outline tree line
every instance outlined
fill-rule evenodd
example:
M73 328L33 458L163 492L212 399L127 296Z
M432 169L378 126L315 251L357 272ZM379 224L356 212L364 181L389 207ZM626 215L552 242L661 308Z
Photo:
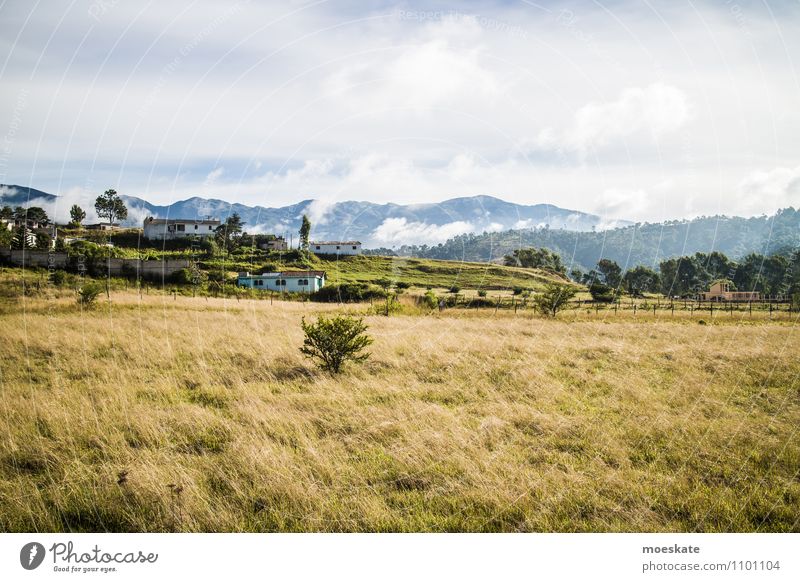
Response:
M641 264L624 271L617 262L610 259L600 259L594 268L586 271L576 268L570 271L569 278L576 282L587 286L595 299L612 301L621 291L634 296L641 296L645 293L661 293L667 296L688 297L707 291L714 282L722 280L728 282L733 290L752 291L758 292L767 297L791 296L800 293L800 248L784 254L763 255L751 252L738 261L734 261L721 252L701 253L666 259L660 262L657 271ZM540 269L562 276L567 276L567 270L558 254L546 248L528 248L516 250L504 259L506 265Z

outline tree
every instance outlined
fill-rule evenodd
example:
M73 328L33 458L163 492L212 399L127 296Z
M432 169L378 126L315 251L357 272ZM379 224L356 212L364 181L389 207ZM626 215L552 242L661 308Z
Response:
M630 294L634 296L641 296L646 292L654 293L658 291L660 286L659 275L650 268L643 266L638 266L627 271L624 276L622 281L624 289Z
M78 304L87 309L90 309L94 307L98 296L102 293L103 289L101 285L93 282L85 283L81 288L78 289L78 295L77 300Z
M226 250L231 251L236 249L241 244L244 223L239 214L234 212L227 218L225 222L216 228L215 233L215 238L219 246Z
M98 196L95 203L95 209L98 217L107 219L111 225L118 221L126 219L128 214L127 208L121 198L113 188L105 191L102 195Z
M302 250L308 250L309 246L309 240L311 228L311 223L306 214L302 215L302 221L301 226L299 231L300 239L300 246Z
M542 314L549 317L555 317L558 311L562 310L567 304L576 294L576 290L573 286L556 283L550 283L545 285L545 289L534 297L533 302L535 308Z
M691 257L679 257L662 261L659 266L662 291L664 295L671 296L682 296L689 295L700 290L703 285L701 278L701 270L698 266L696 261Z
M598 302L610 303L616 299L617 295L616 289L610 286L604 284L596 280L588 286L593 301Z
M8 205L4 205L0 211L0 219L9 220L14 217L14 212L12 208Z
M82 222L86 217L86 213L81 207L74 203L70 210L70 216L71 220L70 224L76 227L80 226Z
M504 261L506 266L516 266L528 268L534 268L546 270L562 275L566 275L566 268L562 263L560 255L545 248L528 248L526 249L517 249L513 251L512 255L505 256Z
M603 283L615 289L619 287L621 283L622 270L618 264L614 261L609 259L601 259L597 264L597 271L602 275Z
M337 315L330 318L320 315L315 323L306 323L305 318L300 322L305 335L304 344L299 350L308 357L318 360L321 368L335 374L339 373L343 364L347 361L358 363L363 362L371 355L363 350L374 341L365 333L367 328L362 319L344 315Z
M47 225L49 222L49 218L44 210L40 207L33 207L25 208L21 206L17 206L13 212L13 217L19 220L26 220L32 222L36 222L42 225Z

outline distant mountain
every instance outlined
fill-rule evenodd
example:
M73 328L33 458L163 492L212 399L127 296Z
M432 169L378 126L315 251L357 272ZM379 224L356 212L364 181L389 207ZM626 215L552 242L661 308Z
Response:
M367 246L398 247L403 244L443 242L454 235L546 226L572 231L583 231L603 227L603 220L598 216L547 204L523 205L507 202L491 196L480 196L456 198L437 203L403 205L350 201L327 203L317 200L305 200L289 206L274 208L229 203L223 200L194 197L165 206L156 205L134 196L123 196L129 211L129 225L140 225L145 216L185 218L215 217L223 219L235 212L242 216L247 232L297 233L303 213L308 213L312 221L312 239L359 239ZM0 203L14 206L31 204L45 207L57 205L58 197L35 189L17 186L0 186ZM72 200L58 205L58 219L64 219Z
M548 248L560 254L568 268L576 267L586 270L593 268L600 258L612 259L625 268L637 265L655 266L665 258L688 255L700 252L720 251L735 260L751 252L763 254L784 253L789 250L800 248L800 210L785 208L774 215L747 218L722 216L704 217L691 220L678 220L661 223L642 223L598 232L581 232L550 228L520 229L487 234L466 234L454 237L440 245L407 245L400 248L398 254L426 258L490 262L500 260L515 249L534 246Z

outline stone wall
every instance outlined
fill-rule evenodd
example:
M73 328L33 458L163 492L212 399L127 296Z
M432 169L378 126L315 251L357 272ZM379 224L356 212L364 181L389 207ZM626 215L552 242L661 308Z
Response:
M183 259L149 260L111 258L97 261L94 266L95 272L109 274L114 276L127 275L153 279L168 277L180 270L191 267L191 261ZM0 249L0 258L16 266L64 269L76 271L81 270L81 264L78 257L69 257L67 253L29 250L16 250Z

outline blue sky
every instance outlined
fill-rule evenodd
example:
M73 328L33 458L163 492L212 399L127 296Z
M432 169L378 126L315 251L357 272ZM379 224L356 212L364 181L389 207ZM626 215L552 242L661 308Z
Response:
M4 2L0 11L0 182L28 185L84 202L108 187L160 203L196 195L275 207L313 197L327 202L348 199L411 203L486 193L519 203L546 202L616 218L654 220L714 213L760 215L800 201L800 4L785 2L518 2L398 3L328 2L133 2L99 0L50 5L40 2Z

